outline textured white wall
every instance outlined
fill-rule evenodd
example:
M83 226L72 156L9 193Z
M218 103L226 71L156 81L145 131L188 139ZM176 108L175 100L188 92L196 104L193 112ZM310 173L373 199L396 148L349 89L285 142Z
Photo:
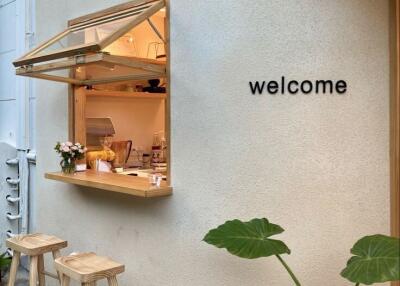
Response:
M59 169L58 161L52 149L55 141L67 139L67 87L58 83L38 82L38 137L37 230L56 234L71 241L69 251L92 251L113 256L127 266L120 285L266 285L277 286L294 285L275 259L241 260L200 241L207 230L231 218L269 217L272 222L281 224L287 231L281 236L294 252L286 259L305 285L350 285L338 275L349 256L348 250L359 236L375 233L388 233L389 204L388 111L389 102L388 1L344 0L270 1L218 1L172 0L172 173L175 193L172 197L146 200L47 181L42 177L45 171ZM297 79L345 79L349 86L347 95L251 96L248 86L248 80L278 79L282 75ZM64 27L67 19L121 2L117 1L39 0L37 9L38 35L42 40Z
M17 39L16 35L17 15L17 7L16 3L0 0L0 141L5 142L13 146L16 146L17 140L17 124L18 126L16 87L16 82L14 69L12 63L16 56L16 45Z

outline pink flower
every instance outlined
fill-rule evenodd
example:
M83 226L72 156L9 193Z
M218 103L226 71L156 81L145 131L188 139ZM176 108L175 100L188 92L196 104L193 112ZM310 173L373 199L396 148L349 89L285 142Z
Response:
M62 151L65 152L69 152L70 150L70 148L66 146L64 147L62 147Z
M64 144L67 145L69 147L73 146L72 142L69 142L69 141Z

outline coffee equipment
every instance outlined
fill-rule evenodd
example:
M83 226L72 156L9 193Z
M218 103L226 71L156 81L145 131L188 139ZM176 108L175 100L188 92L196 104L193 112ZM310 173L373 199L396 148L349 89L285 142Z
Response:
M105 150L103 149L109 150L112 142L112 138L115 134L114 126L111 118L104 117L106 118L86 118L86 128L87 146L89 151L94 150Z
M132 140L128 140L124 141L113 141L111 146L111 150L113 150L115 154L115 158L113 161L113 167L115 168L119 168L124 167L128 160L131 152L132 146Z

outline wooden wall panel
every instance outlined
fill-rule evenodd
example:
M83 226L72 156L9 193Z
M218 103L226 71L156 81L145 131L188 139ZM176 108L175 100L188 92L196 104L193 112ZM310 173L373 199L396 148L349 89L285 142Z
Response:
M400 214L400 195L399 197L400 191L400 75L399 71L400 65L399 66L400 52L400 0L395 0L390 4L392 5L391 10L392 14L391 21L391 35L392 42L391 46L392 50L391 55L391 94L390 109L391 117L390 121L391 127L390 126L391 134L391 181L391 233L395 236L400 236L400 224L399 220Z
M390 138L391 178L390 204L391 235L394 236L400 237L400 65L399 61L400 57L400 0L390 0L390 11L391 15L390 19L391 33L391 86L390 113ZM393 282L391 286L400 286L400 282Z

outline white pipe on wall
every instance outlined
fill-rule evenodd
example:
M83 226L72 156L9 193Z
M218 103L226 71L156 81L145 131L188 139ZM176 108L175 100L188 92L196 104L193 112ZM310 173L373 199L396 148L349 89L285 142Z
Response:
M31 150L26 154L26 157L29 163L37 164L36 163L36 152Z
M29 232L29 208L30 192L32 192L32 186L29 185L29 163L36 163L36 153L31 151L30 150L30 139L31 135L30 124L30 117L31 113L30 106L30 100L32 92L32 87L29 79L22 77L16 77L16 91L18 96L17 105L19 117L18 120L18 127L17 146L19 166L19 178L20 182L19 187L19 215L21 219L19 232L25 234ZM33 22L34 0L22 0L17 2L17 10L16 8L17 24L16 28L17 34L16 43L16 51L18 55L24 54L31 46L33 39Z

